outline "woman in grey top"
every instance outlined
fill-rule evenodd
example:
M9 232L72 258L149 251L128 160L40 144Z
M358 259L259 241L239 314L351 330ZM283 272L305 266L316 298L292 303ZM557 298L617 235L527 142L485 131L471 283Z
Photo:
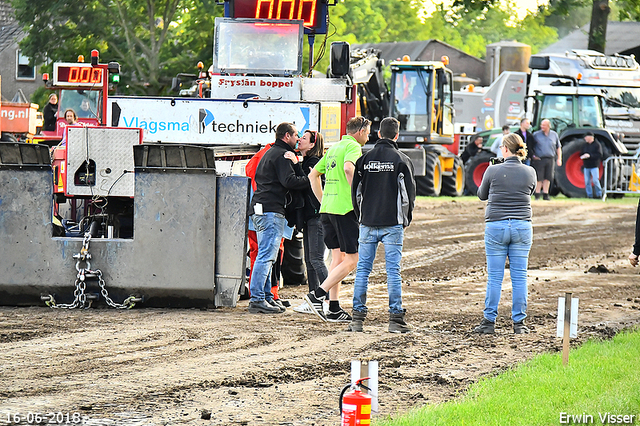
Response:
M525 325L527 301L527 270L528 258L532 242L532 218L531 197L535 190L537 177L534 169L520 162L527 157L527 148L519 135L509 134L504 137L500 148L504 157L504 163L490 166L486 171L477 193L481 200L488 200L485 216L485 246L488 276L483 320L473 331L477 333L493 334L500 299L506 259L508 256L512 287L512 317L515 334L529 333L529 329Z

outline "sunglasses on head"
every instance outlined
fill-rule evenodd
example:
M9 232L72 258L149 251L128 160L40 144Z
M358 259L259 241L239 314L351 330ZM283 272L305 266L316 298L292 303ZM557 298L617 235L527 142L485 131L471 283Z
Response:
M371 124L371 121L363 117L362 116L363 120L362 123L359 128L358 131L358 132L365 128Z

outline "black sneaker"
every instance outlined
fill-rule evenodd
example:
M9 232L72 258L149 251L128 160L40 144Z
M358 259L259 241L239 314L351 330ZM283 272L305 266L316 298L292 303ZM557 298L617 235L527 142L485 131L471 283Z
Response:
M264 300L256 302L250 302L248 308L249 313L256 314L277 314L281 313L280 308L273 306Z
M352 317L346 312L342 309L341 309L337 312L333 312L329 311L326 316L326 320L329 322L338 323L349 323L352 321Z
M314 314L318 316L322 320L326 322L327 319L324 313L323 306L324 297L318 299L313 292L309 292L304 298L307 303L312 309Z
M286 308L287 308L291 307L291 303L287 300L279 299L275 299L276 301Z
M524 324L524 320L519 322L514 322L513 325L514 333L517 334L526 334L530 333L530 329Z
M286 311L286 308L277 300L273 299L266 300L266 302L272 306L279 308L281 314L282 313Z

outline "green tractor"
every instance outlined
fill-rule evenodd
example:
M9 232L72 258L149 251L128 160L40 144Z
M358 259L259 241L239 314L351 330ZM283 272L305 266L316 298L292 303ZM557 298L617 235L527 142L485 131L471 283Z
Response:
M589 132L594 133L596 141L602 146L603 160L612 156L626 155L628 151L617 137L605 128L603 105L604 98L602 94L591 88L570 85L558 78L558 85L544 86L543 90L535 90L528 100L527 105L532 117L532 132L539 130L541 121L547 118L551 124L551 129L557 132L562 146L563 159L562 166L556 168L554 181L550 192L555 195L560 192L568 197L586 197L582 160L579 158L585 134ZM484 149L467 162L466 169L467 176L466 187L470 193L475 194L491 158L495 156L489 149L501 129L493 129L479 134L485 138ZM607 180L614 187L620 179L621 167L619 163L614 161ZM604 169L601 165L600 178L603 179Z

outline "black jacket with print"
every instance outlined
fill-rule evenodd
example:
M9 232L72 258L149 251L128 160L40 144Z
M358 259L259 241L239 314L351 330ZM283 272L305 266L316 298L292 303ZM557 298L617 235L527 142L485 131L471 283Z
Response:
M356 215L361 224L372 227L384 227L398 225L408 226L412 219L412 212L415 200L415 185L413 167L410 159L403 153L399 151L396 143L388 139L381 139L376 144L373 149L360 157L356 162L352 188L352 201Z

